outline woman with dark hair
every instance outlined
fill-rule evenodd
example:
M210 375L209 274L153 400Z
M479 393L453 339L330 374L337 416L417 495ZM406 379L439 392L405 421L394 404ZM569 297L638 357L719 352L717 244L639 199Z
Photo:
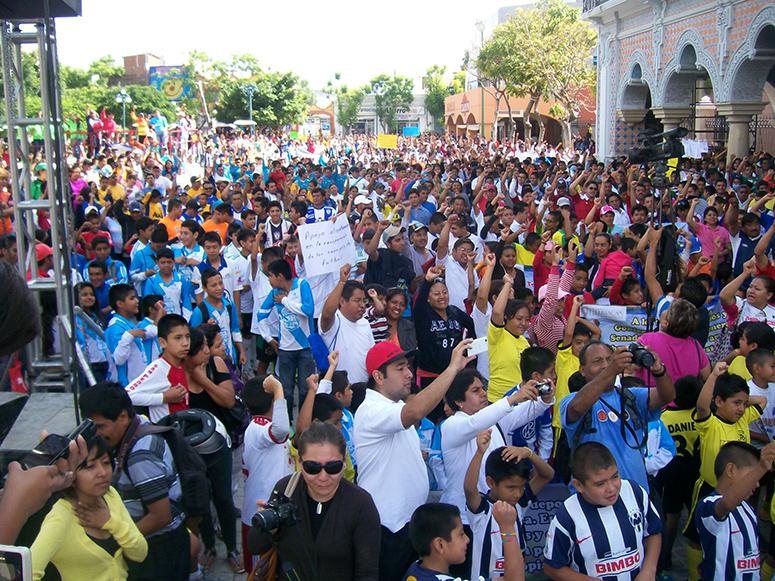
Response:
M235 395L231 377L222 358L225 352L220 334L217 326L209 324L190 329L190 340L189 355L184 364L188 380L189 390L189 407L205 410L213 415L227 428L231 422L229 410L235 406ZM227 560L233 573L244 573L242 561L237 550L236 531L236 515L232 494L232 454L229 446L225 444L219 450L203 457L207 466L207 474L211 484L212 496L217 513L227 551ZM209 568L216 556L214 531L212 518L209 514L201 523L200 530L205 548L203 563L205 569Z
M473 321L463 310L449 304L449 295L445 281L441 277L443 273L443 266L433 266L427 271L414 306L414 315L416 330L418 351L416 360L418 381L420 388L426 387L449 366L453 350L464 338L476 338Z
M728 316L728 320L731 326L735 326L740 323L748 321L762 321L775 328L775 307L771 303L775 298L775 280L767 276L755 276L757 271L755 256L743 265L743 272L727 284L721 291L719 295L722 305ZM744 282L750 278L754 277L745 292L745 298L741 298L737 294Z
M709 360L702 345L692 337L699 323L699 314L697 308L686 300L678 298L673 301L665 312L660 318L660 331L646 333L638 339L639 343L649 348L660 357L670 378L674 381L686 376L698 377L703 381L709 376L711 369ZM656 378L645 369L639 369L638 374L644 381L643 385L650 386L656 385Z
M106 329L105 319L97 305L95 287L89 282L81 282L76 285L74 290L76 297L77 303L83 312L75 314L75 327L76 339L81 346L88 360L96 381L103 381L107 379L110 368L110 364L113 360L109 349L104 339L104 335L100 333L98 329Z
M499 241L495 251L496 259L496 264L493 271L492 280L502 280L504 275L508 275L514 282L514 288L525 288L526 284L524 272L520 269L516 268L517 258L516 246L512 243L508 244Z
M331 424L315 421L298 437L297 442L301 472L281 479L275 484L273 495L283 493L292 479L297 483L289 496L296 508L298 520L294 523L280 523L279 527L267 532L255 526L249 531L248 546L252 554L264 553L271 545L277 550L280 562L278 579L306 581L374 581L378 579L378 555L381 533L379 515L371 497L367 492L343 478L346 444L340 430Z
M399 288L392 288L387 290L385 301L385 310L384 314L388 323L388 340L395 343L405 351L414 351L417 347L417 341L414 323L411 318L407 318L402 315L406 312L407 302L406 292Z
M134 523L117 491L111 486L113 467L107 442L101 436L95 436L88 444L88 457L76 468L74 484L64 492L64 497L57 501L45 518L38 535L31 547L33 566L33 580L43 579L47 565L52 562L56 567L63 581L113 581L127 578L127 566L125 559L140 563L146 558L148 550L147 541Z

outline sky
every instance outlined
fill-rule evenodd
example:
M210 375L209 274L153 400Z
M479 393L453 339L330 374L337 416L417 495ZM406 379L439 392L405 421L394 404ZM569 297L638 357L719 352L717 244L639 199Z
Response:
M291 71L308 81L312 89L320 89L339 72L342 82L351 86L361 84L380 73L395 73L412 77L419 93L421 75L432 64L446 65L449 75L460 68L464 52L478 42L477 20L483 21L488 29L495 25L499 7L521 3L507 0L446 1L436 0L392 0L385 2L362 0L334 0L327 2L314 2L310 0L282 0L251 2L247 0L218 0L212 3L201 0L133 0L127 3L114 0L83 0L83 17L57 20L58 50L60 63L85 68L92 61L106 54L112 55L121 65L123 56L145 53L157 54L168 65L183 64L190 50L203 51L215 59L226 60L231 54L252 53L266 70Z

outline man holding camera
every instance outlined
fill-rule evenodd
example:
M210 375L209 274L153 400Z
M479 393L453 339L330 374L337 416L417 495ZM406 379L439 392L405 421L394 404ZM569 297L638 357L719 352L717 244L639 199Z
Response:
M634 343L630 349L622 347L615 350L610 346L599 341L592 341L583 348L579 356L581 373L584 378L592 378L577 392L565 397L560 406L562 427L566 433L571 452L580 444L589 441L595 441L603 444L612 452L620 471L621 478L633 480L648 491L649 487L642 451L647 441L649 416L675 398L675 389L664 365L658 355ZM655 391L642 387L628 389L621 387L618 377L634 363L642 367L647 366L656 381Z

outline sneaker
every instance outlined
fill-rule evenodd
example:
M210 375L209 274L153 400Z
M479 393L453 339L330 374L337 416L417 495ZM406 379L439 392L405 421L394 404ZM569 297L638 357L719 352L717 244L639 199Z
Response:
M239 554L238 551L235 550L228 553L227 558L228 563L230 568L234 574L242 574L246 572Z

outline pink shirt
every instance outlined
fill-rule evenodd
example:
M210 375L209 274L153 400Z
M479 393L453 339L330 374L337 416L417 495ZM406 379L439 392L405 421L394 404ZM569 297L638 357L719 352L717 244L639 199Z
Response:
M709 361L705 351L696 340L691 337L683 338L677 338L661 331L645 333L637 341L643 345L647 346L659 356L664 364L668 374L673 381L685 376L698 376L701 369L709 366ZM655 386L655 378L643 369L639 369L637 375L643 379L646 386Z
M712 258L715 249L714 238L721 238L721 250L722 252L731 246L730 234L725 227L718 225L714 227L710 227L702 223L695 223L697 237L702 245L702 256Z
M600 266L593 282L593 288L597 288L603 286L603 282L607 279L616 279L624 266L632 266L632 258L626 253L620 250L618 250L608 254L606 257L601 260Z

